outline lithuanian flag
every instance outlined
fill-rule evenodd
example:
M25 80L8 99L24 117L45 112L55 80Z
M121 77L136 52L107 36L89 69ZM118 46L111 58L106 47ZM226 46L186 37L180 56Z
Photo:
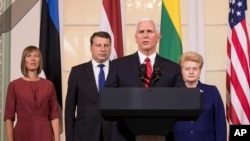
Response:
M160 55L175 62L178 62L179 58L179 57L182 53L181 33L180 11L179 4L179 0L163 0L162 5L161 21L161 25L160 30L162 37L160 41L159 52Z

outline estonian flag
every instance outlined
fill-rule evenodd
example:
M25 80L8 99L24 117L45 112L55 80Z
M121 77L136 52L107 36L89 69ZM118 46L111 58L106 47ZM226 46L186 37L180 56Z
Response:
M49 80L52 81L55 87L57 93L57 97L59 105L62 107L62 92L61 63L60 46L59 25L58 3L58 0L42 0L41 20L40 31L40 40L39 49L41 50L43 61L45 77Z

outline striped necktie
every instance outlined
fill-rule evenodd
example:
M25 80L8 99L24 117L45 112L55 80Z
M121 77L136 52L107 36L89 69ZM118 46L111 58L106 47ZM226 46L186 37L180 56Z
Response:
M146 68L146 73L147 71L144 85L145 88L148 88L150 86L150 82L152 75L152 66L150 62L150 58L149 60L148 56L145 60Z

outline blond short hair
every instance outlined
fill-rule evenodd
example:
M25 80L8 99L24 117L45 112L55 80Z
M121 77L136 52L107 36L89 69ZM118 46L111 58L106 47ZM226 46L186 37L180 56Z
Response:
M181 66L182 68L182 64L187 61L191 61L195 62L199 64L199 68L202 69L204 63L203 61L203 57L199 54L195 52L191 51L189 51L184 53L180 56L179 63Z

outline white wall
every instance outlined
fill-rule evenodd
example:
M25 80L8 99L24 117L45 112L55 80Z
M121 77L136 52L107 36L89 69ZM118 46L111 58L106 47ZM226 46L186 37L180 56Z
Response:
M38 46L39 44L39 38L40 18L40 1L36 3L36 4L22 19L11 31L11 58L10 63L11 61L10 68L10 80L12 80L18 78L22 76L20 68L21 57L22 51L26 46L31 45Z
M41 0L39 0L36 4L21 20L11 31L11 54L10 75L10 80L12 80L22 76L20 68L21 56L22 52L25 47L29 45L33 45L39 47L40 26L41 4ZM63 25L63 0L59 0L59 7L60 27L64 26ZM60 30L61 35L63 35L63 28L60 28L61 32ZM59 36L61 37L61 45L63 42L63 36Z

